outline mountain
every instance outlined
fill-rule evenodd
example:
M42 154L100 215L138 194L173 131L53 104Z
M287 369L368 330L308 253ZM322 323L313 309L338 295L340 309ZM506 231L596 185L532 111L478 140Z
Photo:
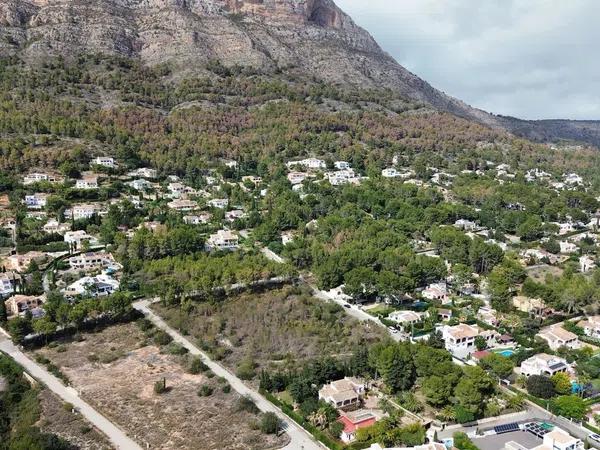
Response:
M554 141L562 139L580 141L600 146L600 122L544 121L529 122L507 117L496 116L470 106L441 92L400 65L377 44L373 38L330 0L0 0L0 56L16 55L33 64L58 55L68 58L84 53L100 53L138 58L148 65L168 64L176 69L179 77L205 70L208 62L217 61L224 65L249 67L269 73L282 71L308 76L331 83L370 88L388 88L409 99L491 127L504 129L533 140Z

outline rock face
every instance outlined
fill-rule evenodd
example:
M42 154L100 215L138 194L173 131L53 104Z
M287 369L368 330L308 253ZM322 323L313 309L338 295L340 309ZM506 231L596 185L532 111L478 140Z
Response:
M138 58L151 65L169 62L182 73L201 71L209 60L218 60L223 64L249 66L267 71L286 70L321 79L325 81L369 88L390 88L407 98L490 126L504 128L532 138L556 139L562 137L583 137L585 141L600 144L600 125L589 121L583 134L581 124L541 122L535 124L494 116L471 107L439 91L401 66L378 46L374 39L330 0L0 0L0 57L16 54L33 63L58 54L68 57L83 53L106 53Z

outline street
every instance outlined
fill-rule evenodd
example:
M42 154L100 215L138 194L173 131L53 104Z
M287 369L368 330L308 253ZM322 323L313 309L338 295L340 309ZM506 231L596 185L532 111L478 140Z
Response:
M141 450L142 448L125 434L123 431L79 397L74 389L65 387L61 382L44 368L32 360L17 348L7 336L0 331L0 351L4 352L20 365L31 375L36 379L45 385L65 402L72 404L75 409L92 424L107 436L115 448L125 450Z
M299 425L294 422L274 405L257 392L247 386L236 376L220 365L213 361L203 352L178 332L172 328L163 320L149 308L151 302L147 300L144 300L133 303L133 307L144 314L154 325L166 332L178 343L185 347L192 355L200 356L206 364L217 376L225 378L230 384L232 388L242 395L250 397L261 411L266 412L273 412L281 419L284 425L283 428L287 432L291 439L290 443L283 449L292 450L320 450L324 447L319 443L306 431Z

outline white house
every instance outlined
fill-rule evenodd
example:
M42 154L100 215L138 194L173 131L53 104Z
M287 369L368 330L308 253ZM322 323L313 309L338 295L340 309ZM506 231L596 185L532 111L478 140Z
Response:
M412 325L418 323L422 320L422 314L411 311L405 310L407 311L395 311L391 313L387 316L387 319L395 322L401 325Z
M191 211L197 209L199 207L197 202L192 200L182 199L174 199L166 205L171 209L178 211Z
M575 253L578 249L577 245L571 242L564 241L560 241L560 252L563 254L568 254Z
M94 277L87 276L80 279L63 289L62 292L68 297L73 297L83 295L87 295L93 297L100 297L107 296L118 290L119 286L119 282L108 275L101 274Z
M324 401L339 409L355 406L360 403L361 399L365 392L365 383L353 377L346 377L343 379L334 381L325 385L319 390L318 395L319 399Z
M136 179L126 183L128 185L134 189L138 191L143 191L151 189L153 187L152 183L146 180L147 179L139 178L141 179Z
M590 271L595 269L597 267L596 262L594 259L587 255L583 255L579 260L580 270L582 273L586 273Z
M82 249L84 242L88 242L91 245L95 245L98 243L97 239L90 235L84 230L78 230L74 231L69 231L65 232L64 237L64 242L70 244L74 244L77 249Z
M114 158L105 156L101 156L93 159L90 164L93 166L94 165L101 166L113 169L117 167L118 165Z
M63 178L54 174L49 173L45 172L34 172L28 174L23 177L23 184L28 185L40 182L58 183L63 181Z
M587 336L595 338L600 339L600 314L595 316L590 316L585 319L580 321L577 325L582 328L584 332Z
M450 303L447 285L444 281L443 282L430 284L427 288L423 290L421 294L425 299L432 300L440 301L442 304L446 304Z
M484 339L489 347L500 335L494 331L482 330L478 327L474 325L463 324L453 326L445 325L438 328L441 332L444 340L446 349L458 357L466 357L477 350L475 344L475 340L479 335Z
M399 172L394 168L385 168L387 169L383 169L381 173L381 176L385 178L395 178L399 176Z
M239 237L234 233L229 230L218 230L217 233L210 235L206 243L206 247L207 251L217 250L222 251L233 251L239 249Z
M26 206L31 209L42 209L46 206L49 195L44 193L36 193L31 195L26 195L24 201Z
M0 297L5 297L14 293L17 286L21 279L21 277L18 273L11 271L7 271L9 272L4 272L0 273Z
M572 369L565 359L552 355L542 353L533 356L523 361L520 366L520 373L527 377L534 375L544 375L550 377L557 373L564 372L568 372Z
M135 170L128 173L128 176L133 177L138 177L150 179L154 179L157 178L157 172L155 169L147 168L139 168Z
M303 172L290 172L287 176L288 179L292 185L298 185L302 183L307 178L307 174Z
M455 220L454 226L459 229L466 231L474 231L477 229L477 225L475 222L468 220L464 219L460 219L456 221Z
M98 176L94 174L84 174L81 179L76 180L76 184L75 186L77 189L90 190L98 188Z
M113 257L110 253L98 252L89 252L71 257L68 261L71 268L75 270L82 270L86 271L88 270L103 269L115 266L116 263Z
M567 174L563 175L563 179L566 184L571 185L579 185L583 184L583 178L577 174L573 173L569 173L571 174Z
M313 158L308 158L298 161L291 161L286 164L288 168L297 165L303 166L307 168L316 170L321 169L325 169L326 165L325 161L319 159Z
M536 336L546 341L548 344L551 350L556 351L563 346L571 349L580 349L581 344L576 334L566 330L559 324L543 329Z
M216 208L223 209L227 208L229 204L229 200L227 199L212 199L207 202L208 206Z
M343 161L335 161L334 163L334 167L339 170L346 170L351 168L351 166L349 162Z
M188 215L183 217L184 224L185 223L191 225L197 225L209 223L212 217L212 214L208 213L200 213L202 214L194 215Z
M93 204L76 204L70 209L70 214L74 220L90 219L95 215L103 215L106 211L101 205ZM65 212L65 215L70 215Z
M52 234L58 234L62 235L71 229L71 225L64 223L60 223L55 219L50 219L42 228L45 233Z

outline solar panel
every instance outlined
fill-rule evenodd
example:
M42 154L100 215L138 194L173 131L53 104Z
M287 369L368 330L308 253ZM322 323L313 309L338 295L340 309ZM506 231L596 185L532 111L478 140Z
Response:
M519 424L517 423L511 423L507 424L501 425L494 427L494 431L498 434L506 433L516 431L520 430L519 429Z

